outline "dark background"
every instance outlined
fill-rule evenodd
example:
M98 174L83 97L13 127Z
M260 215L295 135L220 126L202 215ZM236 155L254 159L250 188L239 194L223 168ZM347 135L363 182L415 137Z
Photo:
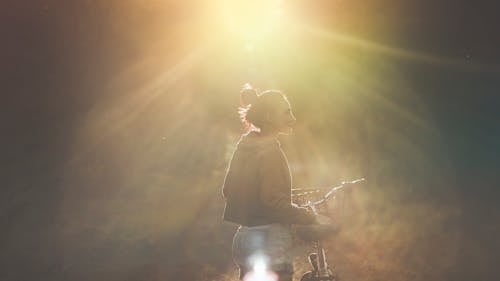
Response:
M210 17L211 1L2 1L0 5L1 116L0 280L229 280L235 277L230 257L230 240L235 227L219 221L223 202L219 191L228 157L240 131L236 113L239 87L248 81L261 88L280 88L288 94L299 121L294 136L282 140L297 185L329 185L346 178L367 177L367 187L350 195L348 211L343 212L347 231L330 244L331 259L346 280L499 280L500 220L499 196L500 146L500 29L499 6L492 1L375 1L289 1L288 8L305 23L393 48L387 49L305 35L290 36L274 43L267 39L268 48L246 56L235 40L217 46L220 31L207 29L215 20ZM207 41L216 46L199 52L195 48Z

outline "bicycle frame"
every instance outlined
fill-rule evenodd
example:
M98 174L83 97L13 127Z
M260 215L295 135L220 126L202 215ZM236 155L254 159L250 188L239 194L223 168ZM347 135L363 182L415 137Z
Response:
M313 269L303 274L301 281L317 281L321 280L328 281L335 281L335 277L332 269L328 265L326 257L326 252L320 240L313 241L315 252L311 253L308 258ZM318 200L314 201L307 201L307 203L298 206L309 208L315 215L319 215L318 207L324 204L336 192L348 186L362 182L366 179L363 178L355 180L342 182L339 186L330 187L328 192ZM292 194L293 197L303 196L307 196L314 193L319 193L326 188L318 188L316 189L293 189L291 193L299 191L303 193Z

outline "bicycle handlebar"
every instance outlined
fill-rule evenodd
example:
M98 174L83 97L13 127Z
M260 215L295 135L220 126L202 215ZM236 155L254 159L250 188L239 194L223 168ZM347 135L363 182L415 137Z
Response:
M347 181L343 181L340 185L332 187L329 187L330 190L322 196L322 198L316 201L309 201L305 204L304 205L300 205L298 206L305 207L313 208L316 206L325 202L326 202L331 195L337 191L351 185L359 183L365 181L365 178L355 179L357 180ZM320 192L321 190L326 188L322 188L320 189L309 189L305 192L301 194L292 195L295 196L306 195L312 193ZM301 189L294 189L291 191L298 190L303 190Z

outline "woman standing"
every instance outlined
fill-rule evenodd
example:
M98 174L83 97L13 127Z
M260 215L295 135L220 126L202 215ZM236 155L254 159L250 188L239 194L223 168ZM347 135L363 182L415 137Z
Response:
M259 93L247 84L241 92L240 118L246 130L240 139L230 162L225 178L223 188L223 195L226 201L223 219L240 225L233 239L233 258L240 270L240 279L244 278L245 274L250 271L254 265L263 259L267 260L268 269L276 273L280 281L292 280L293 268L292 262L293 258L290 253L292 240L290 228L291 224L312 224L317 222L316 217L306 209L299 207L291 203L291 175L286 157L281 148L277 138L279 134L290 134L296 120L292 112L290 104L286 96L279 91L271 90Z

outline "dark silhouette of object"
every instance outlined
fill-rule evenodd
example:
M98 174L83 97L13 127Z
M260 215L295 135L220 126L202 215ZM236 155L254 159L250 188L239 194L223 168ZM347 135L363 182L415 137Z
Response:
M279 134L290 134L296 120L292 112L290 104L285 95L279 91L271 90L260 93L246 83L241 92L241 105L239 109L240 118L244 126L245 130L239 141L229 164L224 181L223 193L226 203L223 218L227 221L240 225L233 239L233 258L240 270L240 280L262 261L266 262L269 270L277 274L280 281L292 279L293 270L292 257L290 252L292 245L291 224L307 225L319 222L314 214L305 208L292 204L291 197L291 175L286 157L277 139Z
M301 276L301 281L333 281L337 280L332 267L328 265L324 248L321 240L330 233L338 232L338 228L331 224L320 224L306 227L298 226L296 228L296 234L305 240L312 241L314 245L315 252L311 253L308 258L312 269ZM302 202L301 206L305 207L311 210L315 215L319 215L319 209L328 210L326 202L331 198L334 193L349 186L357 184L364 181L364 177L356 180L343 182L341 185L333 187L318 200L313 201L308 198L311 194L322 191L320 190L312 190L294 189L293 197L294 201L298 203Z

